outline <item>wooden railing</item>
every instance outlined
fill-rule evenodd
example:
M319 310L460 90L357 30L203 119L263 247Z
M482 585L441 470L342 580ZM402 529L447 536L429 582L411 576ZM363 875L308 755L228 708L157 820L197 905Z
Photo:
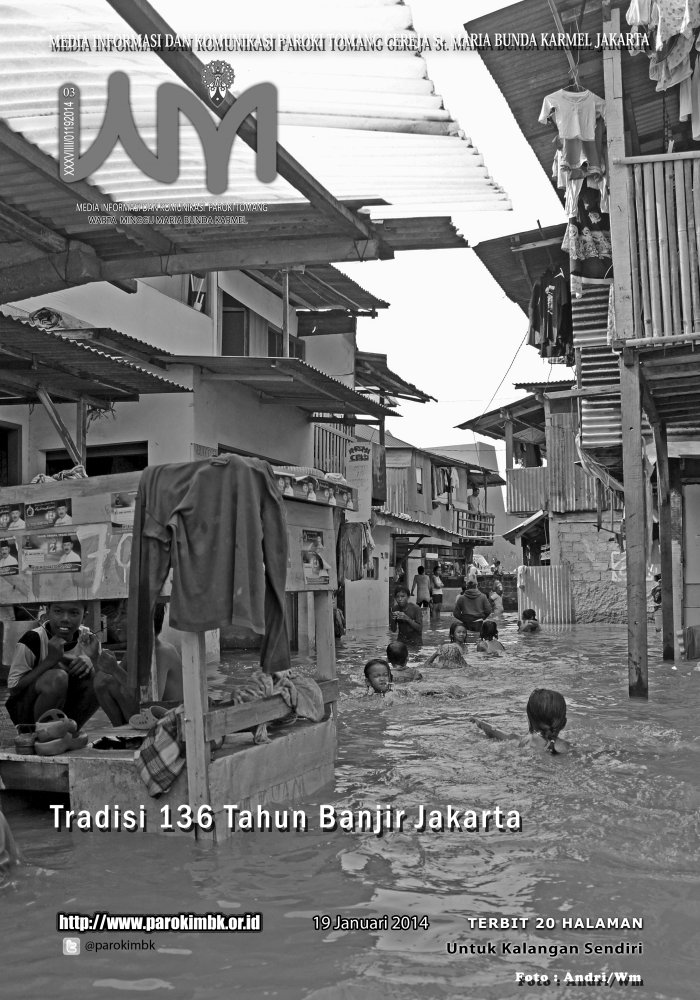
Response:
M343 424L314 424L314 467L324 472L345 474L345 462L348 443L354 440L353 436Z
M628 172L627 189L631 261L634 337L658 337L691 334L700 330L700 152L624 158L616 162L626 165Z
M518 468L508 469L506 473L507 489L506 509L508 514L527 514L549 508L549 471L547 467L534 467L532 468Z
M488 544L493 543L495 515L488 513L479 513L457 509L453 511L454 517L454 531L465 538L472 539L478 544Z

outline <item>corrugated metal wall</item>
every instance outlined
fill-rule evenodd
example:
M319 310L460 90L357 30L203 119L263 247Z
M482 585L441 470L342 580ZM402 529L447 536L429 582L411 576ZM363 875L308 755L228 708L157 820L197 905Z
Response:
M610 396L583 399L581 406L581 423L582 443L584 448L614 447L621 445L621 409L619 391L619 362L608 343L608 315L610 282L591 284L584 280L582 297L572 301L572 314L574 346L580 350L580 372L579 383L582 388L610 387Z
M507 513L512 514L530 514L543 509L548 509L549 503L549 469L545 467L515 468L507 470L506 476L507 484Z
M573 621L569 565L554 565L552 566L522 566L518 568L518 611L521 617L523 609L530 608L535 610L538 620L543 624L569 624Z
M575 445L576 418L574 412L552 412L549 417L547 432L547 451L548 457L550 510L556 512L595 510L597 506L597 495L596 480L584 472L580 466L574 464L578 458Z

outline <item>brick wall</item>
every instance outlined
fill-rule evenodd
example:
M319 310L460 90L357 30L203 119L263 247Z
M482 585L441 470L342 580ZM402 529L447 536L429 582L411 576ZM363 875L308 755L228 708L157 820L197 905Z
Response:
M626 623L626 589L624 573L614 571L620 558L624 568L624 557L619 555L617 543L612 538L610 511L603 514L603 526L599 532L591 513L552 515L551 520L552 535L557 531L559 562L569 564L571 576L574 621L578 623L602 622L607 623ZM615 513L615 528L619 530L619 512ZM553 558L557 549L557 545L552 545Z

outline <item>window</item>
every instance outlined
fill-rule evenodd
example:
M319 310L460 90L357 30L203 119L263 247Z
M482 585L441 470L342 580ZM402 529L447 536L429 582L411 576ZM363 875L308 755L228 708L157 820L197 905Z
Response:
M419 494L423 494L423 472L422 467L416 465L415 469L416 481L416 492Z
M268 357L283 357L283 337L282 332L271 326L268 326ZM301 360L305 360L305 344L304 340L296 337L290 336L289 340L290 344L289 352L290 356Z
M148 442L131 442L124 444L113 444L87 447L86 471L89 476L109 475L144 470L148 464ZM66 451L61 450L46 451L46 475L53 475L58 472L72 468L74 464Z
M199 312L207 313L207 276L199 274L189 274L187 305Z
M222 333L221 356L248 356L249 352L248 333L248 310L230 295L223 293L222 298Z

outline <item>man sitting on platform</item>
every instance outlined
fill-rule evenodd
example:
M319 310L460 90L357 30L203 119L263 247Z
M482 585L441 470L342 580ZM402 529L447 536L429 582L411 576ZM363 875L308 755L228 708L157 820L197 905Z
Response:
M81 728L99 707L93 684L93 659L100 653L98 640L82 622L85 611L85 602L78 600L71 599L49 603L47 621L22 635L18 642L12 659L8 681L9 696L6 705L14 724L33 724L48 709L61 709Z
M113 653L104 650L97 659L94 686L100 704L114 727L128 724L129 718L139 711L139 691L128 686L126 657L119 664ZM154 624L155 640L154 648L158 680L158 697L165 701L183 702L183 690L182 661L176 648L170 643L163 641L160 636L164 620L165 604L159 603L156 607L153 620Z

